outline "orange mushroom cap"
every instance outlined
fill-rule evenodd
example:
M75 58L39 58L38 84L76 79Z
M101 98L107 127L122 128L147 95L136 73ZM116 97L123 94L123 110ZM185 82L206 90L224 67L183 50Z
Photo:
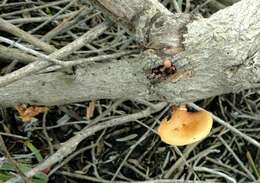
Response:
M194 112L188 112L186 107L185 106L181 106L176 109L173 110L173 113L169 121L167 118L164 118L161 123L158 130L160 136L162 141L168 144L179 146L181 146L193 143L201 140L207 136L212 128L213 120L209 112L204 111Z

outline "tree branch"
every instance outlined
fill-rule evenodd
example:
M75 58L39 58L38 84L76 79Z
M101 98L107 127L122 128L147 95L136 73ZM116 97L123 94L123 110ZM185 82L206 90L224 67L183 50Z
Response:
M102 12L106 13L112 17L115 22L120 23L127 27L128 29L137 40L145 45L150 48L161 49L161 48L170 47L176 49L182 49L182 32L185 27L184 27L190 20L190 16L187 14L173 14L160 3L156 0L133 0L129 1L113 0L109 1L97 0L92 0L92 2L101 8Z

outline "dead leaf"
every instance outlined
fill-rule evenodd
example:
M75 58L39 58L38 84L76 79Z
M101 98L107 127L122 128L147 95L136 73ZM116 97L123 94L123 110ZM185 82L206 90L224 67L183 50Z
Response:
M88 120L93 117L94 114L96 101L94 100L92 100L89 104L89 105L86 109L86 117Z
M30 122L34 116L39 115L37 114L43 113L48 111L48 107L42 106L29 106L29 107L25 104L19 104L21 105L16 105L16 107L15 107L19 114L19 116L23 122Z

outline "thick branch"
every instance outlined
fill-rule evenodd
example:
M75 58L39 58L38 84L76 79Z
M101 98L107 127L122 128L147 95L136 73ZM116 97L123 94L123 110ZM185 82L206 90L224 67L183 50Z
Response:
M52 73L36 75L27 77L8 86L0 89L0 103L11 105L18 102L27 103L37 103L49 105L61 104L82 101L90 99L111 98L142 98L152 100L165 100L177 103L185 103L225 93L236 92L245 89L259 86L260 82L260 51L259 53L260 41L260 1L244 0L232 6L220 11L207 19L200 19L188 25L184 43L185 51L180 54L180 59L174 61L179 71L167 81L153 83L148 79L145 71L153 64L162 61L152 53L143 55L138 58L130 60L113 61L101 64L97 63L77 70L75 75L70 76L62 73Z
M127 27L136 39L144 44L148 47L158 49L169 47L176 49L176 52L182 48L182 35L184 27L190 20L190 16L186 14L173 14L161 4L156 0L133 0L129 1L115 0L106 1L100 0L93 0L93 3L97 4L101 8L102 12L106 13L112 17L114 21L122 24Z

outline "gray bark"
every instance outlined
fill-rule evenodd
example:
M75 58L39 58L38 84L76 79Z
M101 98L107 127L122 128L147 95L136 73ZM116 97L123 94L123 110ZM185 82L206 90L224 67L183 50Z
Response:
M177 41L182 39L183 27L185 22L189 21L186 15L171 15L162 7L158 5L151 7L156 9L156 18L162 19L162 26L153 31L153 27L148 28L144 26L146 34L150 34L152 48L158 49L163 51L165 47L177 48L184 47L184 51L177 54L173 60L177 67L177 73L170 77L165 81L152 82L147 77L147 71L161 63L165 57L157 56L155 51L148 51L135 59L123 59L119 61L111 61L104 63L89 64L77 70L75 75L68 75L59 72L53 73L39 74L31 75L0 89L0 104L11 105L18 103L28 103L50 105L55 105L76 102L93 99L110 98L126 98L130 99L137 98L152 100L163 100L175 103L186 103L226 93L237 92L245 89L259 87L260 81L260 54L259 50L260 44L260 1L248 0L243 0L230 7L223 9L206 19L199 19L187 24L187 28L182 45ZM160 31L165 31L164 25L168 26L176 24L174 31L165 36L169 38L171 34L175 39L164 39L163 34L160 34L161 39L153 32ZM122 16L120 22L126 26L133 19ZM138 30L140 23L136 23L132 32L136 35L141 35ZM147 22L154 18L154 14L151 16L144 15L143 19L147 18ZM106 1L106 2L118 4L123 1L116 0ZM120 7L123 12L130 9L126 4L125 8ZM136 13L135 8L132 8L133 14L129 13L129 17ZM108 5L102 4L103 8L108 9ZM110 9L108 13L117 16ZM143 2L151 1L156 2L153 0L144 0ZM174 36L177 30L178 36ZM137 8L140 15L141 10Z
M120 23L127 27L130 32L138 41L146 45L150 48L161 49L167 47L172 47L178 50L182 48L182 32L185 28L185 24L189 23L190 16L186 14L173 14L161 4L156 0L133 0L129 1L113 0L109 1L97 0L91 0L101 8L102 12L105 12L113 18L115 22Z

